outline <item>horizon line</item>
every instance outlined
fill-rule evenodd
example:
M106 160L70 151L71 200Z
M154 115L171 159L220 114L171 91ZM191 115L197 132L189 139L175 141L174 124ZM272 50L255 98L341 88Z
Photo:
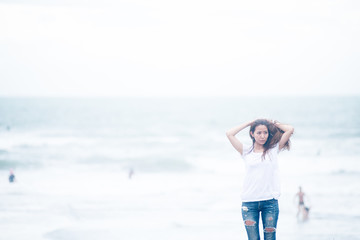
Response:
M358 94L315 94L296 94L298 95L290 94L285 94L277 95L273 94L269 95L201 95L197 96L193 95L143 95L145 96L137 95L79 95L0 95L0 98L49 98L68 99L72 98L79 99L88 99L92 98L94 99L99 98L97 99L118 98L247 98L251 98L255 97L260 98L281 98L285 97L285 98L308 97L360 97L360 93Z

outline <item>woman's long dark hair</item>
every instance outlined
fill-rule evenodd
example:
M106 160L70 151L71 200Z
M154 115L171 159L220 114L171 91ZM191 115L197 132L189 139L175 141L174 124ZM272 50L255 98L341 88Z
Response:
M277 127L276 126L276 125L265 119L258 119L251 125L250 129L249 134L253 142L253 147L254 149L255 138L250 134L253 133L254 135L255 128L260 125L263 125L267 127L269 135L267 140L263 146L264 147L264 151L262 157L265 158L265 156L268 150L276 146L276 145L280 140L284 132L284 131ZM286 149L290 151L290 140L288 140L285 144L282 150Z

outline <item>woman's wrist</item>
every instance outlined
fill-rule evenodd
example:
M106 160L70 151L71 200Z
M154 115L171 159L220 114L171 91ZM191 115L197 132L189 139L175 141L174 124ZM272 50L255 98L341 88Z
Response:
M256 121L254 120L250 121L249 121L247 125L250 126Z
M268 119L266 120L271 123L277 125L275 124L280 124L280 122L276 120Z

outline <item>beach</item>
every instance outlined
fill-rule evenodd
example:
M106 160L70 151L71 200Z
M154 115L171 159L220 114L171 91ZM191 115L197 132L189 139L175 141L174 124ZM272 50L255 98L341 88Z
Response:
M0 98L0 227L2 238L18 240L27 239L77 239L180 240L247 239L241 216L241 192L244 166L241 158L226 139L225 130L245 121L260 117L270 118L291 124L295 127L291 151L281 152L279 158L282 194L279 200L280 213L277 231L277 239L343 240L348 239L360 239L360 206L358 202L360 195L360 166L359 161L360 127L360 97L295 97L262 99L251 97L237 98L152 98L86 98L82 99L62 98ZM294 198L300 184L309 198L310 213L307 221L296 218L297 208ZM14 169L16 183L8 183L9 169ZM249 144L250 139L246 130L238 137Z

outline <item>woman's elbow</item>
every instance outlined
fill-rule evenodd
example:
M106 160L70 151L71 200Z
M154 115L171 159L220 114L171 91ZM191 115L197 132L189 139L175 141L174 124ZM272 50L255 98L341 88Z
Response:
M229 137L233 136L233 135L230 131L226 131L226 136Z
M292 135L294 132L294 127L290 126L289 130L288 130Z

